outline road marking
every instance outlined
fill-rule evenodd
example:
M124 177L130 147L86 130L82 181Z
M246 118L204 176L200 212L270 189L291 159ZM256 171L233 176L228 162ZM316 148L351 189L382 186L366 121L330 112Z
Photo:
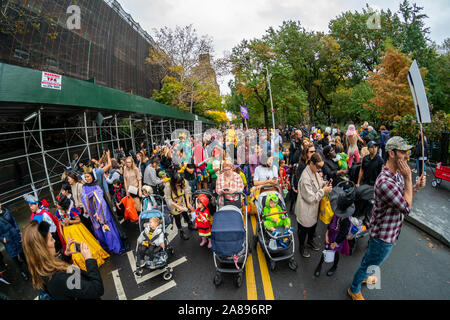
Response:
M251 253L248 255L247 262L245 267L246 277L247 296L247 300L257 300L257 292L255 276L254 269L252 254Z
M171 280L171 281L149 292L141 296L134 299L132 300L149 300L149 298L153 298L158 295L170 289L171 288L176 286L176 285L175 281Z
M134 272L136 268L136 263L133 251L128 251L130 252L127 252L129 262L133 271L134 276L137 284L139 284L148 280L156 276L165 272L165 268L163 269L159 269L151 272L143 276L139 277L134 274ZM168 267L173 268L187 261L187 259L185 256L169 264L168 263Z
M257 254L260 268L263 285L265 297L266 300L274 300L274 297L273 290L268 269L266 260L265 255L260 246L259 242L258 241L257 248ZM253 214L251 217L252 226L256 236L256 218Z
M120 278L118 271L119 270L114 270L113 272L112 270L112 275L116 289L116 291L118 295L118 299L121 300L127 300Z

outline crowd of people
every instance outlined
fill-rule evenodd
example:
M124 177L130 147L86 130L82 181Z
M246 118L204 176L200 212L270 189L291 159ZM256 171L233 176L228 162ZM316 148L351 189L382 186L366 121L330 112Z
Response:
M161 196L172 216L181 239L186 240L190 238L182 224L183 219L189 230L196 230L201 240L200 245L211 248L211 216L208 210L209 198L200 196L193 202L193 192L210 191L217 196L218 205L231 204L242 208L242 195L249 198L256 197L261 187L273 188L289 202L288 214L296 218L299 254L306 259L312 257L309 250L320 251L320 245L315 242L320 201L342 181L353 181L357 188L366 185L374 187L375 202L371 223L371 243L349 290L349 295L356 300L361 298L361 283L376 280L368 277L366 265L381 264L388 255L397 238L402 219L397 217L409 213L412 202L412 192L425 187L425 177L420 178L413 187L406 162L411 146L399 137L390 138L387 128L381 125L379 133L365 121L359 130L352 123L342 132L338 126L287 128L277 130L236 130L232 124L228 129L192 138L182 132L174 141L166 141L147 150L141 142L138 152L120 150L114 157L107 150L100 159L91 159L84 165L75 154L73 162L63 175L61 189L57 197L56 211L51 213L49 203L29 194L24 197L31 209L30 224L21 232L10 212L0 206L0 240L26 280L31 273L34 288L38 289L42 299L98 298L104 293L98 269L111 254L122 254L130 249L128 237L121 224L121 220L137 221L140 213L156 207L155 195ZM336 270L340 255L349 255L346 235L349 225L347 212L337 212L327 230L325 245L336 252L334 264L327 274L332 275ZM63 283L72 273L67 271L72 264L82 270L82 289L75 290L62 289ZM275 234L275 226L282 225L288 233L295 230L287 215L267 218L264 226ZM278 210L278 198L271 196L267 203L268 213ZM158 227L158 221L152 221L148 227L153 233ZM150 250L148 245L139 250L140 257ZM314 274L319 277L323 257ZM140 237L139 244L145 243L145 237ZM0 258L0 272L4 269Z

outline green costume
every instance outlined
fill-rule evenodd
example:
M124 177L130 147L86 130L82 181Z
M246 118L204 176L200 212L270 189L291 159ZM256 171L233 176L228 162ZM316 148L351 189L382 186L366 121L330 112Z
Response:
M289 217L286 216L288 215L282 214L277 214L275 215L269 216L265 218L264 224L265 228L269 230L273 227L275 228L278 227L289 227L291 222ZM281 207L278 204L278 200L279 200L276 194L270 192L267 196L265 206L263 211L264 215L266 215L272 213L279 212L283 211ZM270 201L274 201L277 205L271 209L270 205ZM277 220L276 222L274 221Z

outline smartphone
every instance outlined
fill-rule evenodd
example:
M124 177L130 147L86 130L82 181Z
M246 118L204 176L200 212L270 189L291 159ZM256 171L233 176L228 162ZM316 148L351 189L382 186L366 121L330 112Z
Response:
M76 252L80 253L81 251L80 247L80 243L75 242L74 245L75 243L75 252Z

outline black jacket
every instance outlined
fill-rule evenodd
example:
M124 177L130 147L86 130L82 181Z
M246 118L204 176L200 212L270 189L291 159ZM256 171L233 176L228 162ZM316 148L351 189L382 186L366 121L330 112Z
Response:
M293 164L298 162L300 158L302 151L302 141L296 141L295 139L291 141L291 142L289 150L290 150L290 156L289 163Z
M81 278L79 282L79 287L75 278L77 273L72 274L64 272L59 272L53 275L46 283L47 293L56 300L64 300L87 299L91 300L98 299L104 294L103 282L95 259L88 259L86 262L86 267L87 271L80 270L80 274ZM75 286L72 288L68 287L71 285Z
M341 177L337 175L337 171L340 171L339 167L337 163L330 159L326 158L324 161L324 165L322 169L323 174L324 176L324 180L326 177L326 180L333 179L332 186L335 187L338 183L342 181Z

